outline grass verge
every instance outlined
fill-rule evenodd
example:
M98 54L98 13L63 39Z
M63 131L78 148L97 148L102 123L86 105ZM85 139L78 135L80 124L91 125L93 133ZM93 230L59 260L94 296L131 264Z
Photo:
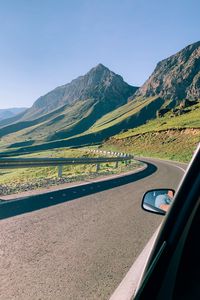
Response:
M67 166L63 166L63 173L61 178L58 177L58 171L57 167L46 167L15 169L11 170L11 169L0 170L0 195L8 195L22 192L24 191L35 190L65 183L85 181L95 178L114 174L118 174L133 170L139 167L141 165L137 162L133 160L127 166L125 162L119 162L117 169L115 163L102 163L98 172L96 170L96 164L83 165ZM90 152L89 149L60 149L58 150L45 151L41 153L35 153L31 155L25 155L21 157L89 157L100 156Z

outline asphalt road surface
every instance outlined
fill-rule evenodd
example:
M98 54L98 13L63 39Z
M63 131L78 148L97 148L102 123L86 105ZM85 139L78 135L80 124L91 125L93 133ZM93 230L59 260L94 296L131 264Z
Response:
M47 204L46 206L29 208L22 212L17 205L9 208L13 210L12 218L4 208L5 220L1 212L0 232L0 300L18 299L22 300L57 299L108 299L125 275L143 248L158 226L163 218L143 211L140 206L142 196L145 191L152 188L167 187L176 188L183 175L184 165L152 160L153 164L157 167L151 173L143 173L144 179L139 176L134 176L133 181L118 187L113 183L113 188L81 197L77 194L65 201L63 200L53 205Z

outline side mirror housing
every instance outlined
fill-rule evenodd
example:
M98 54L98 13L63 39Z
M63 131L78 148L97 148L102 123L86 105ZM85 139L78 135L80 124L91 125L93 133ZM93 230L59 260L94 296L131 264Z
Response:
M161 215L165 215L168 210L170 206L173 201L174 196L175 192L173 189L168 189L164 188L166 189L160 189L150 190L145 193L142 200L142 208L146 211L154 213Z

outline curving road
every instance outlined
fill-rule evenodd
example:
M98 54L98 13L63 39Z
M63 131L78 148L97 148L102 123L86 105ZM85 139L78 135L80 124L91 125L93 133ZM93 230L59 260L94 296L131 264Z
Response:
M48 201L41 207L29 205L23 212L20 207L20 202L12 204L12 218L6 209L1 209L0 234L0 300L18 299L22 300L37 299L108 299L123 278L146 243L161 222L162 217L144 212L140 207L142 194L148 189L163 187L171 187L176 189L186 165L147 159L152 172L142 173L144 178L137 174L127 180L127 184L117 187L113 180L112 184L113 188L103 191L105 183L96 183L96 188L102 191L89 195L85 186L81 187L86 196L78 198L80 191L75 190L73 198L68 198L51 206ZM95 188L94 183L87 188ZM152 164L156 166L152 168Z

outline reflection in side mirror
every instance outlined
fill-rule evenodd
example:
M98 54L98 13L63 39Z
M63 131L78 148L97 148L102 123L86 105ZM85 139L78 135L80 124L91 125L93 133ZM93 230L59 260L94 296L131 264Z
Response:
M163 215L165 215L169 208L173 200L175 191L171 189L157 189L155 190L147 191L143 197L142 204L142 208L147 211L152 212Z

